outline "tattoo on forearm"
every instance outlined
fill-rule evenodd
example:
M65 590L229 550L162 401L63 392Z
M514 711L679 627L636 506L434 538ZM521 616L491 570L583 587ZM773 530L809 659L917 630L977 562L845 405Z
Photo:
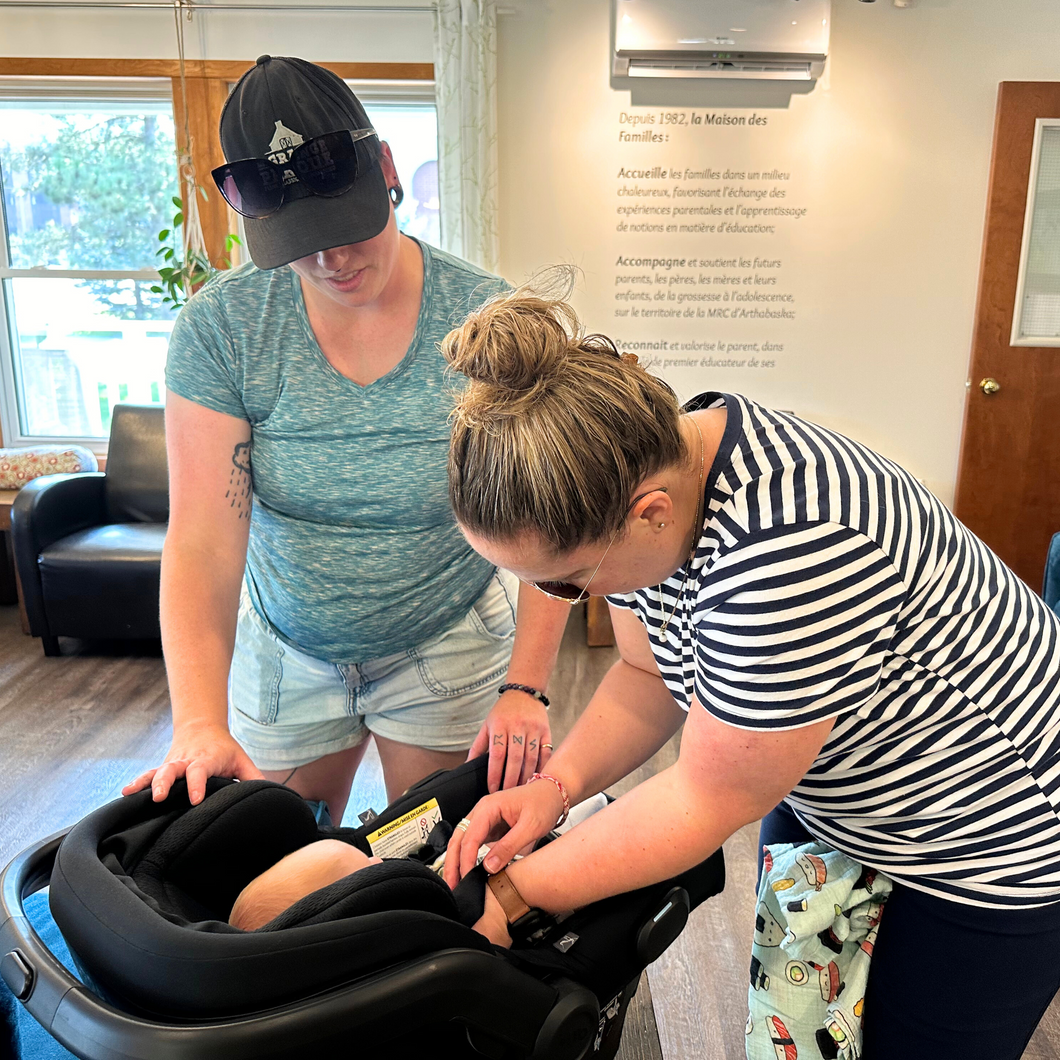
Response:
M229 488L225 495L230 501L230 507L237 509L238 517L250 519L252 502L251 441L237 443L233 452Z
M523 736L519 735L515 735L511 737L512 743L520 745L524 744L523 743Z
M495 734L493 738L493 742L494 746L502 746L505 744L506 740L504 736L500 734Z
M537 748L537 738L529 740L528 746L528 750L533 751Z

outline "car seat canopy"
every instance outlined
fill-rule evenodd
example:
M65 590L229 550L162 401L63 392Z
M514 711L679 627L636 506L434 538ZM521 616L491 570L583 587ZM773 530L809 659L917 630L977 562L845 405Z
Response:
M203 911L213 920L227 920L237 895L251 880L290 853L316 840L318 829L310 808L295 792L279 786L256 782L220 787L197 806L178 814L167 826L139 847L129 844L122 832L104 842L100 851L106 853L119 846L125 854L116 856L140 890L163 906L185 914L188 921L200 920Z
M184 783L177 784L166 801L154 804L148 791L103 807L73 827L60 848L51 880L51 911L79 961L100 989L125 1008L159 1016L230 1016L297 999L403 960L453 946L489 951L489 942L457 921L456 904L446 884L422 864L400 860L373 865L303 898L256 932L244 932L226 922L237 894L252 878L289 853L321 838L342 838L364 848L364 840L348 829L320 831L306 803L295 792L264 780L238 783L214 779L208 783L206 800L190 808Z

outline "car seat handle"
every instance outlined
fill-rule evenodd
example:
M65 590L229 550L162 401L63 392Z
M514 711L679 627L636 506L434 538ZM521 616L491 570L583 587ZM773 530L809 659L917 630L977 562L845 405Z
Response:
M655 961L672 943L684 928L690 914L690 900L688 892L682 887L676 886L666 893L653 915L643 922L638 932L636 945L638 958L645 966Z

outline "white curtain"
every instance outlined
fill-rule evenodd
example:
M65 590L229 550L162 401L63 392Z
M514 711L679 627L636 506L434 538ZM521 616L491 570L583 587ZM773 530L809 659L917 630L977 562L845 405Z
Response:
M497 272L499 257L497 224L496 61L496 13L494 0L436 0L435 71L439 142L439 181L442 248L490 271Z

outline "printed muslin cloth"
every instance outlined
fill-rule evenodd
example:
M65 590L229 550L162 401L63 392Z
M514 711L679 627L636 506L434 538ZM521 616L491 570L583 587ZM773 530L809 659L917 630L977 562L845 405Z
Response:
M750 971L749 1012L746 1028L746 1055L749 1060L858 1060L862 1055L861 1021L872 951L885 901L893 886L889 878L818 842L797 845L777 844L765 848L765 859L758 897Z

